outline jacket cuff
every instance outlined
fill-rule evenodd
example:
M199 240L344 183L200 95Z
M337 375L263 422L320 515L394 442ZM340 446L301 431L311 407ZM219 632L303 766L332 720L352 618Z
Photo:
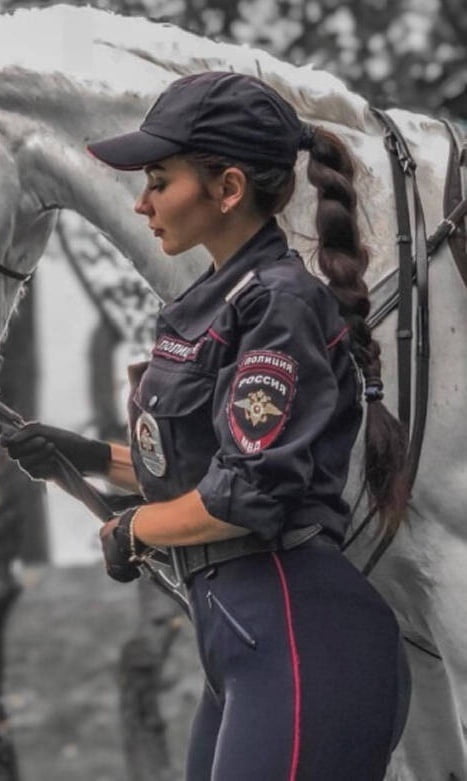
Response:
M284 510L281 504L268 494L261 493L256 486L252 485L237 473L213 460L207 473L198 485L197 489L208 512L217 519L249 529L262 538L268 540L277 536L281 531L285 522Z

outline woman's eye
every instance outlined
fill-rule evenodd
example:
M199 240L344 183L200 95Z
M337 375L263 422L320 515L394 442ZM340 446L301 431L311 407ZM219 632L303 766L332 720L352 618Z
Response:
M155 190L160 192L165 188L166 184L164 181L160 180L149 180L147 186L150 191L151 191Z

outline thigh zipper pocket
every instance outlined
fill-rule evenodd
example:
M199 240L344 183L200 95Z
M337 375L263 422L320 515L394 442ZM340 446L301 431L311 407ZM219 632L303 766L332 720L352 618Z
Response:
M206 596L210 610L215 604L218 608L227 622L233 630L249 647L256 648L257 642L253 636L245 629L214 594L209 590L206 595Z

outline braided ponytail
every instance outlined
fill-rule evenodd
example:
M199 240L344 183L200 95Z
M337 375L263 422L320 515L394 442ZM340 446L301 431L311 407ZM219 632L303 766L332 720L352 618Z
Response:
M406 465L407 453L407 435L401 424L387 409L382 402L383 397L381 375L380 348L365 320L369 312L370 304L364 276L369 260L367 250L362 246L356 216L356 194L353 184L354 169L350 155L345 146L336 136L322 128L314 128L304 125L299 148L309 150L308 179L318 190L318 202L316 220L319 235L318 258L320 269L329 281L329 286L338 299L341 312L349 324L352 350L365 379L365 396L368 403L368 410L365 437L365 474L371 503L379 512L382 523L387 530L394 531L403 518L408 498L408 486Z

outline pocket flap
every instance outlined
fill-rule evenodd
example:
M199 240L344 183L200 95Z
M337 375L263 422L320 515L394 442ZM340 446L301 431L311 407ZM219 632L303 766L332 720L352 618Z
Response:
M212 396L214 388L215 378L190 369L184 364L176 364L169 370L161 365L161 361L149 363L150 364L141 387L140 396L140 403L143 408L151 412L156 417L176 417L188 415L206 404Z

